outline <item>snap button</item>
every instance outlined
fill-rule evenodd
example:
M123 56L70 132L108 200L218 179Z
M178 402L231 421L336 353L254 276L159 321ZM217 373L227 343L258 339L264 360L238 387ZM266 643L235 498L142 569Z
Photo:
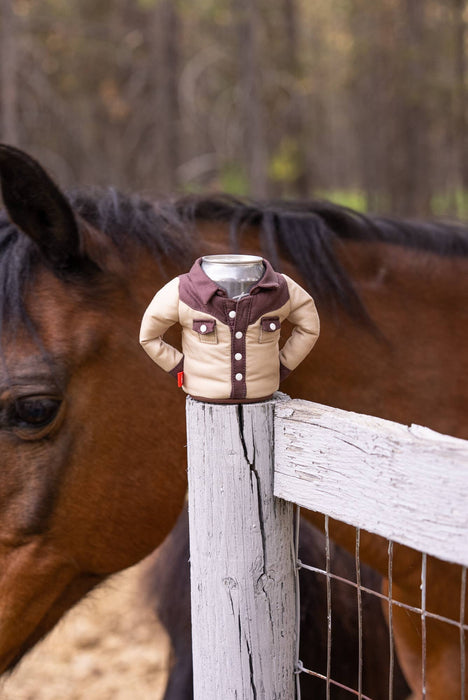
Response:
M228 314L231 319L232 319L236 317L236 311L232 310Z
M207 330L207 326L204 324L203 323L200 327L200 331L201 333L205 333Z
M243 377L243 376L241 373L237 373L235 376L235 378L237 381L241 381Z
M243 333L241 331L237 331L235 334L235 338L237 339L241 339L243 337Z
M276 330L276 324L274 323L270 323L270 326L269 326L272 331L275 330Z
M234 357L235 357L235 360L240 361L242 358L242 354L240 353L236 353Z

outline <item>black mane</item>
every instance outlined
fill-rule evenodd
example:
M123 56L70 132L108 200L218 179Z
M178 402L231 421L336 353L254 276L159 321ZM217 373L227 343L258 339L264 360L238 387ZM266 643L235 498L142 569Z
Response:
M128 195L111 188L103 189L98 188L85 190L76 190L69 193L68 198L74 210L87 222L107 235L121 252L126 256L136 242L148 249L163 266L165 257L169 257L190 263L193 257L194 243L190 233L184 225L176 208L171 202L151 202L137 195Z
M262 204L238 199L226 195L194 196L155 204L136 196L128 196L110 188L105 190L76 191L69 194L69 199L76 212L85 220L108 235L125 259L136 243L146 248L162 267L169 256L187 267L196 255L196 237L193 232L196 221L218 222L230 227L230 244L233 251L239 248L243 229L257 226L263 255L269 259L275 268L281 271L280 255L292 262L320 306L340 307L359 320L368 320L366 312L349 276L336 257L336 246L343 240L380 241L445 256L468 257L468 233L462 225L433 222L402 221L362 215L344 207L325 202L271 202ZM9 222L5 211L0 211L0 321L11 316L26 318L23 304L24 288L41 259L38 248L32 241Z
M171 256L189 264L193 257L193 243L188 231L181 226L181 220L174 206L168 203L153 204L137 196L124 194L112 188L79 190L68 193L68 198L74 209L83 219L106 234L112 240L124 260L130 252L135 241L146 248L159 263L163 267L165 257ZM36 244L11 223L5 210L0 210L0 334L5 321L18 319L29 326L29 322L24 306L23 298L26 285L32 281L34 273L41 261L41 255Z
M218 221L230 224L237 230L245 226L255 226L261 228L267 238L271 238L288 250L291 246L290 238L294 238L293 230L302 229L308 238L321 231L332 240L341 239L379 241L429 252L446 257L468 257L468 227L460 222L429 221L394 219L387 217L364 215L347 207L320 200L307 202L299 201L276 201L261 203L251 202L226 195L213 196L193 196L180 199L175 205L182 216L192 219L202 219L210 221Z
M277 271L281 271L280 254L290 260L298 271L305 285L321 307L341 308L357 320L373 325L349 276L337 257L337 244L344 240L378 241L426 252L445 257L468 257L468 229L461 224L453 223L412 221L366 216L345 207L322 201L303 202L285 201L258 203L240 200L226 195L203 197L189 197L179 200L175 205L181 217L189 221L203 220L213 222L219 221L230 227L230 240L233 251L237 251L241 231L248 227L257 227L264 257L268 258Z

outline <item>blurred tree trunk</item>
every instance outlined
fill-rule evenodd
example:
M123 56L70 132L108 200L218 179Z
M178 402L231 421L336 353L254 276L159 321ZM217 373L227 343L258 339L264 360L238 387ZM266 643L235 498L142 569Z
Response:
M247 172L249 194L256 198L266 198L268 189L268 156L265 129L267 123L262 96L262 80L260 58L260 33L262 25L259 11L258 0L238 0L232 5L237 28L237 46L239 73L240 110L244 136L244 161Z
M396 116L397 126L395 134L397 141L392 147L395 168L388 182L391 198L391 207L394 214L406 216L425 215L430 211L431 190L430 185L430 163L428 138L430 126L430 118L426 91L430 88L426 79L428 72L427 63L431 47L426 45L425 39L426 21L426 0L404 0L400 9L404 18L400 40L401 46L396 58L402 56L406 59L398 65L397 91L398 95Z
M17 41L16 20L13 10L13 0L0 0L0 18L1 22L0 41L1 88L0 99L1 125L1 140L12 145L17 144L19 139L18 134L18 125L17 104L18 100L17 89Z
M307 127L307 122L305 114L305 101L301 91L302 66L300 56L300 13L297 0L283 0L282 7L284 34L284 54L283 63L290 80L292 94L289 109L286 116L285 131L287 138L294 146L294 153L297 171L292 185L295 196L306 197L310 195L313 186L312 165L310 154L309 140L311 136Z
M156 176L156 184L159 191L170 192L175 190L178 184L178 168L181 163L181 120L178 89L181 59L181 31L177 3L172 0L161 0L155 10L154 18L153 47L153 65L156 72L156 78L154 108L157 159Z
M389 109L393 91L392 77L389 73L385 53L385 45L382 34L387 17L382 8L369 8L366 0L359 0L351 6L350 29L354 40L352 58L353 65L350 72L349 95L350 106L354 117L357 145L360 183L365 193L367 209L373 212L385 210L384 200L386 172L389 166L384 157L385 144L388 138L388 121L394 118ZM387 120L382 118L386 112Z
M386 211L398 216L424 216L430 213L433 182L431 164L432 146L434 47L429 29L427 0L390 0L369 6L368 0L356 0L352 10L350 27L355 40L351 100L356 118L362 181L366 194L368 206L371 210Z
M455 32L455 104L455 145L458 156L458 161L459 177L461 186L464 191L468 191L468 145L467 122L466 74L466 57L465 53L466 31L466 23L464 17L464 11L466 8L466 0L453 0Z

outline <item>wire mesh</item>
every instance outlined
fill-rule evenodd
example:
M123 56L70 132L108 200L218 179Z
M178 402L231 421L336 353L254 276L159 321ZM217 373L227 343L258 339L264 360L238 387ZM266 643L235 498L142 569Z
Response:
M297 658L295 671L297 675L297 700L301 698L301 679L306 675L323 681L323 692L316 696L330 700L337 698L354 697L364 700L379 700L384 697L394 700L401 696L402 661L399 657L396 648L394 624L395 610L404 611L407 616L415 615L419 620L420 649L421 657L419 686L415 689L415 678L409 679L414 697L429 698L434 697L428 690L428 673L431 667L431 659L428 655L428 623L446 624L452 631L458 627L459 634L460 700L466 700L466 634L468 627L466 616L467 568L460 565L460 590L459 615L456 619L432 611L428 602L428 555L421 552L420 577L420 603L415 605L400 599L395 595L394 574L394 543L388 540L388 553L387 580L377 586L370 586L364 582L361 558L361 529L355 528L354 570L352 575L344 575L335 569L334 560L336 549L330 537L328 516L324 516L324 550L322 566L302 561L299 555L299 526L301 509L296 505L296 571L297 609L300 609L300 582L305 573L309 572L323 579L325 589L326 655L321 668L308 667L301 658L302 651L298 632L297 637ZM339 678L334 677L334 654L335 645L333 624L337 615L334 609L334 584L355 591L355 631L356 642L353 657L356 661L353 683L345 683ZM366 666L370 662L366 657L364 640L365 634L365 611L370 599L377 601L386 617L388 656L388 679L384 696L381 689L375 694L369 693L365 684ZM298 631L300 618L298 611Z

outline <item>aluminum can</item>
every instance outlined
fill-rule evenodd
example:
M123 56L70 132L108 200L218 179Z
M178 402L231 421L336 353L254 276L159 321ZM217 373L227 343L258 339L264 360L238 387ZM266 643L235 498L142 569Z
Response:
M264 265L263 260L260 256L226 254L228 255L213 255L203 256L201 266L206 275L226 291L228 297L232 299L236 299L247 294L254 285L260 280L264 273Z

